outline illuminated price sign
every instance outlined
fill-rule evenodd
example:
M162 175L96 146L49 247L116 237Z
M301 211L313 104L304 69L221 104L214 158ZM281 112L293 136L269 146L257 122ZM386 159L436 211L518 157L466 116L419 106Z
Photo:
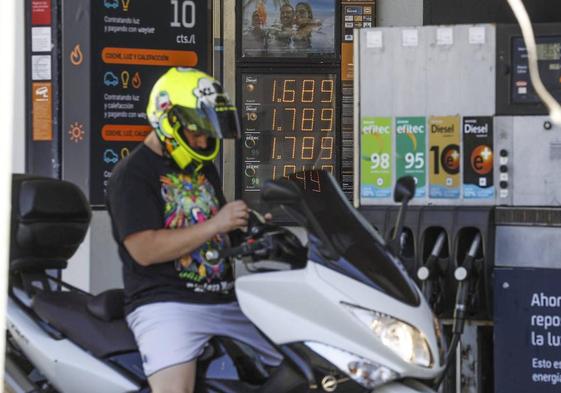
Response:
M258 192L266 179L287 178L294 173L310 169L323 169L335 174L338 146L336 135L337 115L337 80L335 74L242 74L242 126L243 130L242 145L243 167L242 196L248 202L258 204Z

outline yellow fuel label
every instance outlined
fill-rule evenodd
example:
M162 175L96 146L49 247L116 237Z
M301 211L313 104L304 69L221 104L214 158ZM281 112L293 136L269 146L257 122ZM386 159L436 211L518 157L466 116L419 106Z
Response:
M461 134L460 123L460 116L434 116L429 118L429 198L440 199L455 199L460 197L461 180L460 175L461 160L460 149Z

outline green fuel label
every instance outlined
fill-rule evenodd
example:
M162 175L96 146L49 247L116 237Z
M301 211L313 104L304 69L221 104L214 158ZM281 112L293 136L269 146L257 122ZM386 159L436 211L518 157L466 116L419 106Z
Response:
M396 177L399 178L403 176L411 176L415 179L416 185L416 189L415 198L424 198L426 195L426 117L398 117L396 120Z
M360 185L362 198L369 198L378 199L391 197L393 185L392 172L392 117L364 117L361 121L361 168Z

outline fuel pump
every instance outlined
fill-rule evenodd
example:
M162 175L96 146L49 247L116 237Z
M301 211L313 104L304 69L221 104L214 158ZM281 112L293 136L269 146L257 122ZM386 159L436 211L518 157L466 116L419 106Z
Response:
M482 240L481 233L477 230L473 236L467 252L460 265L454 271L454 277L458 284L456 294L456 299L452 321L451 334L451 338L446 359L446 366L445 371L435 382L436 389L438 389L446 376L450 366L455 363L456 367L455 374L455 390L458 392L464 391L462 385L472 385L472 379L475 379L475 374L473 377L464 372L464 368L462 363L464 358L468 359L478 357L473 355L473 344L457 346L460 344L464 330L466 319L474 305L473 300L476 296L477 281L480 275L482 269L483 259L479 258ZM475 371L475 362L471 372Z

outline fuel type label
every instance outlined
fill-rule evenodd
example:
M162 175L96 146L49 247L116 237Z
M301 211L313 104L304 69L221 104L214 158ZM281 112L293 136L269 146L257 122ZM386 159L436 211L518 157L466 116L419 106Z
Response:
M391 198L393 181L392 176L392 117L363 117L361 123L361 198Z
M429 197L436 199L456 199L460 197L460 163L461 159L460 150L460 116L435 116L429 118Z
M398 117L396 120L396 179L405 176L411 176L415 179L416 187L415 198L422 198L426 196L426 117Z
M462 127L463 139L463 189L465 199L495 199L495 191L493 179L493 121L492 117L464 117Z

